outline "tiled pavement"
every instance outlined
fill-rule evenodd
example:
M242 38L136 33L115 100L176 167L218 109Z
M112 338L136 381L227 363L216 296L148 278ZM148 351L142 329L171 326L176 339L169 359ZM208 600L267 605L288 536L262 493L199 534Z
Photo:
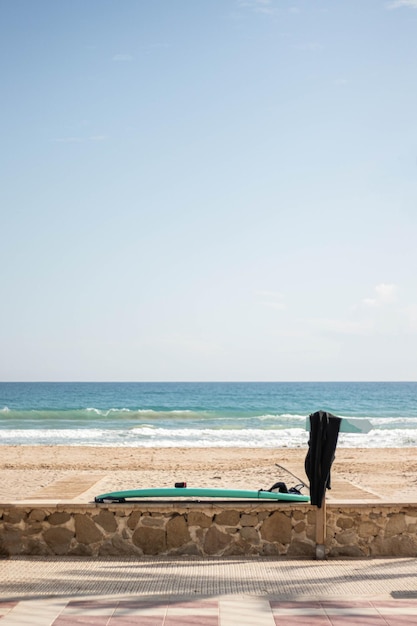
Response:
M117 559L17 557L0 560L0 626L68 626L72 625L109 626L274 626L396 626L417 625L417 559L409 558L313 561L292 559L252 558L219 559L179 558Z
M56 600L8 602L0 602L0 626L69 626L73 625L108 626L299 626L401 626L417 624L417 600L365 601L301 601L295 602L271 600L267 598L233 598L193 599L195 600L161 600L121 599L106 600L94 599L60 601Z

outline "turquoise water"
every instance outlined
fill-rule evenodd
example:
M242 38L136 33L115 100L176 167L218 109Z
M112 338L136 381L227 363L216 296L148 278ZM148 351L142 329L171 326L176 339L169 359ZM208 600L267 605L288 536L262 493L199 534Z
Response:
M316 410L327 410L338 416L369 418L373 428L369 434L340 434L340 446L390 447L417 446L417 382L325 383L237 383L0 383L0 445L23 444L125 446L222 446L302 447L307 444L306 417Z

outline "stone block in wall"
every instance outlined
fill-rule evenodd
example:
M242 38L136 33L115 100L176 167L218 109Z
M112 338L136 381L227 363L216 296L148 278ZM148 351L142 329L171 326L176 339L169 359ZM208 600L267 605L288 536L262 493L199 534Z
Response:
M140 511L133 511L131 515L129 517L127 522L127 526L132 530L135 530L142 516L142 512Z
M59 511L53 513L47 517L47 520L50 525L62 525L68 522L71 518L71 517L68 512L63 511Z
M354 523L353 519L350 517L339 517L336 521L336 526L344 530L350 529L353 527Z
M161 516L146 516L141 519L141 523L143 526L147 526L159 528L164 528L166 524L166 518L165 518Z
M290 517L283 513L276 511L267 518L262 525L260 531L262 539L268 542L278 542L282 544L287 544L291 542L292 526Z
M212 517L205 514L205 513L197 511L190 511L188 515L188 522L189 526L197 526L201 528L209 528L212 523Z
M14 524L18 524L18 523L27 519L27 514L25 510L19 509L9 509L11 510L5 512L3 516L3 521L7 523Z
M46 512L44 510L40 509L34 509L29 513L28 518L29 522L41 522L45 520L47 516Z
M97 527L91 518L84 514L74 514L75 528L75 537L78 542L86 545L98 542L103 539L103 534Z
M315 524L317 511L316 507L312 507L307 513L307 522L310 526L310 524Z
M145 555L154 555L166 553L167 546L166 541L166 533L164 529L140 526L133 532L132 539L133 544L140 548Z
M363 538L369 538L374 537L378 535L379 529L377 525L373 522L369 521L366 521L359 524L358 533L359 536Z
M235 510L225 510L220 513L215 515L214 522L219 525L228 526L235 526L239 523L240 519L240 515L239 511Z
M296 557L315 557L315 545L313 542L309 542L302 540L293 540L288 548L287 556Z
M305 512L300 510L296 510L298 509L294 510L292 516L294 520L294 521L298 521L305 520Z
M188 543L191 539L186 520L183 515L177 515L172 518L168 521L166 525L167 541L167 546L168 550L182 546Z
M393 536L398 535L406 531L407 526L405 516L403 513L399 513L390 515L385 529L385 537L388 538Z
M93 517L94 522L103 528L106 532L111 533L117 531L117 522L114 513L108 510L102 509L99 514Z
M68 554L71 542L74 536L74 532L66 528L60 527L55 527L47 529L43 534L45 542L51 550L53 554L58 555L63 555Z
M247 542L251 544L256 545L260 543L260 539L258 531L252 526L245 526L241 528L240 533L240 537Z
M24 555L24 548L23 541L24 537L22 531L18 528L11 528L9 529L5 529L0 535L0 554L6 556L17 555L23 553Z
M205 536L203 548L205 553L209 555L218 555L223 554L224 550L230 545L232 541L231 536L222 532L216 527L212 525L208 530Z
M240 521L241 526L254 527L259 523L258 516L255 514L242 514Z

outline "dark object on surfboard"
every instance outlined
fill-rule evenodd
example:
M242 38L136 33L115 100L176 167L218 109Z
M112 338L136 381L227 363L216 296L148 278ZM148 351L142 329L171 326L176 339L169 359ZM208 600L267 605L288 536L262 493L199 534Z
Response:
M340 426L342 419L325 411L317 411L309 416L310 424L310 438L308 443L309 447L305 460L305 470L310 482L310 494L311 504L315 505L321 508L326 489L331 489L331 467L334 460Z
M284 482L277 482L268 490L266 491L270 492L274 492L277 491L278 493L282 493L297 494L302 495L301 493L301 489L305 486L304 483L297 484L296 486L288 488Z
M255 490L232 489L216 488L203 488L185 487L137 489L103 494L95 497L95 502L98 503L108 502L113 503L122 503L132 499L149 498L165 498L167 497L180 498L195 497L200 498L249 499L296 502L309 502L309 496L304 495L296 488L287 489L284 483L277 483L269 490ZM276 490L276 484L281 486L282 491ZM286 491L282 488L283 484Z

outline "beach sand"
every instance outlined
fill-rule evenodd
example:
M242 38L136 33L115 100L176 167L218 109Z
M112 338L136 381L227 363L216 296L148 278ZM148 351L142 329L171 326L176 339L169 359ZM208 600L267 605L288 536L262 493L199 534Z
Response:
M305 449L267 448L136 448L74 447L52 446L2 446L0 457L1 480L0 489L0 502L38 498L50 498L57 494L63 499L74 497L78 501L91 501L91 496L114 490L150 487L172 487L175 482L184 481L190 486L256 489L268 489L275 481L282 480L291 487L301 480L308 483L304 470ZM415 448L376 449L338 448L332 470L333 489L328 492L330 499L356 498L368 499L378 498L395 501L417 501L417 452ZM70 493L64 485L71 483L80 485L79 493ZM350 494L349 485L353 490Z

